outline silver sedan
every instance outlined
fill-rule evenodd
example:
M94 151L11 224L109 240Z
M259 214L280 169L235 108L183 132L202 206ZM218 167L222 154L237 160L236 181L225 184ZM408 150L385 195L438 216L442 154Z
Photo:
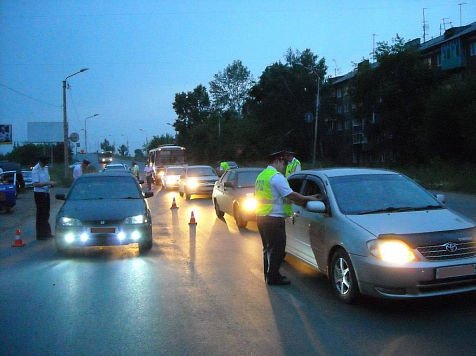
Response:
M313 266L329 277L334 293L341 301L351 303L361 294L390 298L409 298L441 295L476 290L476 227L475 222L445 207L443 195L434 196L413 181L401 174L392 171L368 169L325 169L297 172L288 178L292 189L305 195L322 194L324 198L323 202L309 202L306 208L292 204L293 216L286 221L287 244L286 249L288 253Z

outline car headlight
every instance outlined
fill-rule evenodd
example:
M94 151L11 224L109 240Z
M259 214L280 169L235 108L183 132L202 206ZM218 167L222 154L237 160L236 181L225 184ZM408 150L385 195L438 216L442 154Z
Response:
M162 178L164 176L164 172L162 170L160 173L159 171L159 176Z
M243 205L244 209L248 211L255 211L256 209L257 203L255 198L254 198L249 197L244 200Z
M82 226L81 221L78 219L66 217L63 217L59 219L59 225L62 226L75 227Z
M377 257L384 261L393 263L402 264L410 262L415 260L416 256L407 244L402 241L398 240L385 240L382 239L378 240L372 240L366 243L370 252L373 256Z
M192 180L188 180L187 185L192 189L194 189L198 187L198 181L194 179L190 179Z
M124 224L128 225L131 224L142 224L148 221L144 215L135 215L137 216L128 217L124 220Z
M175 179L167 179L166 181L168 185L176 184L177 182L177 180Z

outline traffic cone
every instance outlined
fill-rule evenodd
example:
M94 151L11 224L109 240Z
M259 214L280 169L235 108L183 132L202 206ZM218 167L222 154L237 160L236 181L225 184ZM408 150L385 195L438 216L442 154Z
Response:
M175 197L173 197L172 206L171 205L170 209L178 209L178 207L176 203Z
M155 183L153 182L151 185L151 191L154 191L154 187Z
M192 210L191 215L189 225L197 225L197 223L195 219L193 211Z
M23 242L20 236L21 234L21 230L20 229L16 230L16 231L14 244L10 245L13 247L23 247L27 244L23 243Z

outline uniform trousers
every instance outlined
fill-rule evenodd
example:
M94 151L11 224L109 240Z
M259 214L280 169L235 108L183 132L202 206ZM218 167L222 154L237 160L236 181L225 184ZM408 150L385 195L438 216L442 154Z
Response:
M264 273L265 280L269 282L274 282L280 280L282 277L279 271L280 266L285 256L286 239L285 226L285 219L281 217L263 216L257 216L257 225L262 239L263 249Z
M35 192L34 197L37 211L36 216L36 238L46 238L52 236L51 229L49 222L50 212L50 197L49 193Z

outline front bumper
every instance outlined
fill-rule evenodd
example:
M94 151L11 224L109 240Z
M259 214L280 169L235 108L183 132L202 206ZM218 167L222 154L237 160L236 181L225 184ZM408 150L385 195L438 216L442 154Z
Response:
M123 226L93 227L70 227L56 226L55 233L55 239L57 244L63 248L73 248L91 246L103 246L126 245L133 243L143 243L152 239L152 231L150 225L143 224L134 226L133 225L125 227ZM72 241L68 240L72 238Z
M427 262L415 262L409 263L403 266L393 265L373 257L366 257L355 255L351 255L351 259L355 269L361 293L380 297L402 299L434 296L451 294L471 291L476 290L476 273L453 277L437 278L437 269L458 266L471 266L476 269L476 258L459 259L449 261Z
M193 189L188 186L185 187L185 190L186 194L191 194L189 195L196 194L203 194L212 195L214 186L214 184L202 184L204 185L199 185Z

